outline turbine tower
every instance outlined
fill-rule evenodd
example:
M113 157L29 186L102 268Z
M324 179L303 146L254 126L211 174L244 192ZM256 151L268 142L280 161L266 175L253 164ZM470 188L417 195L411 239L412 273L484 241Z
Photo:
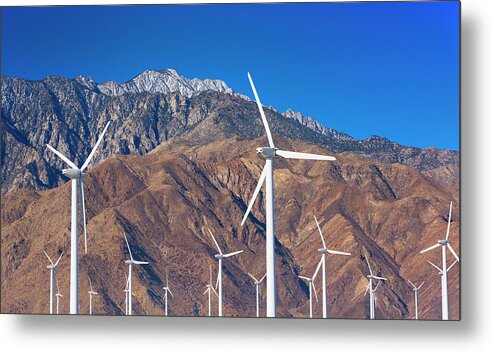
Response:
M86 217L85 213L84 180L85 172L108 127L110 122L108 122L103 131L82 167L78 168L75 164L60 152L55 149L48 144L47 147L65 162L71 168L62 170L62 174L71 179L71 249L70 258L71 262L70 267L70 314L78 314L78 204L79 190L82 203L82 213L84 233L84 241L85 253L87 253Z
M412 287L414 292L415 310L415 320L418 320L418 292L425 282L425 281L421 283L418 287L415 285L409 280L408 281Z
M127 297L128 303L127 310L127 315L132 315L132 265L145 265L150 264L147 262L134 260L132 254L129 244L126 237L125 233L124 236L126 242L130 257L130 260L126 260L125 262L128 266L128 290Z
M56 296L55 294L56 298L56 313L58 316L59 312L59 302L60 298L64 297L63 296L60 292L59 290L58 279L56 279L57 291Z
M169 287L168 278L168 273L166 268L166 286L163 287L164 291L165 291L164 295L165 305L165 316L168 316L168 291L171 296L173 299L174 297Z
M266 272L264 275L260 280L257 280L252 274L248 273L248 274L254 281L254 283L256 287L256 317L259 317L260 311L261 290L261 289L260 285L265 278L266 276Z
M322 296L323 310L323 318L327 318L327 293L326 272L326 255L329 254L350 256L351 254L349 253L326 249L326 244L324 240L323 235L316 217L314 214L314 218L324 247L317 250L322 253L322 292L323 298Z
M46 267L50 270L50 306L49 304L50 310L50 314L54 314L54 304L55 292L56 272L57 266L63 255L63 251L61 254L55 264L53 262L45 251L44 252L50 263L51 264Z
M98 293L93 290L91 280L89 277L90 289L90 291L88 291L89 295L89 314L92 315L92 301L93 295L98 295Z
M314 274L311 278L303 276L298 276L298 277L307 281L309 285L309 317L312 318L313 316L313 305L312 296L313 290L315 295L316 301L318 301L317 293L315 288L314 281L318 273L322 263L322 259L318 264Z
M248 72L248 76L265 129L268 138L269 146L256 148L256 152L265 158L265 165L263 169L258 183L251 199L247 210L240 226L244 225L258 194L264 183L266 183L266 262L267 284L267 317L276 317L276 290L275 253L274 200L273 167L273 159L278 156L288 159L321 160L331 161L336 160L333 156L328 156L288 151L281 150L275 147L265 114L254 84L250 74Z
M129 312L128 308L129 298L128 300L129 292L129 280L127 275L125 272L126 281L125 290L124 288L125 296L125 315L129 315L128 312ZM132 296L134 296L136 295L132 293Z
M436 244L424 250L420 251L421 254L436 248L441 247L442 249L442 267L441 271L442 275L441 282L442 308L442 320L448 320L448 302L447 279L447 273L448 271L446 267L447 262L446 255L446 248L448 248L452 254L456 259L459 263L459 258L454 250L451 245L449 239L448 241L451 221L452 207L452 203L451 201L449 212L446 236L444 240L438 240Z
M370 275L367 275L369 281L365 291L364 296L366 295L368 290L369 290L370 296L370 318L371 320L375 319L375 293L379 286L382 280L387 281L387 278L382 277L373 275L373 273L367 257L365 257L365 259L367 263L369 269ZM379 280L378 283L374 289L373 287L373 279Z
M203 295L207 294L208 292L208 316L211 316L211 293L214 293L218 299L219 297L214 287L213 288L212 271L211 265L209 266L210 272L210 279L209 284L206 285L206 289Z
M215 238L210 230L208 228L208 231L210 234L220 254L216 254L215 257L218 261L218 273L216 287L218 287L218 298L219 302L218 307L219 313L219 317L222 317L222 259L230 257L239 254L243 252L243 250L238 251L226 254L223 254Z

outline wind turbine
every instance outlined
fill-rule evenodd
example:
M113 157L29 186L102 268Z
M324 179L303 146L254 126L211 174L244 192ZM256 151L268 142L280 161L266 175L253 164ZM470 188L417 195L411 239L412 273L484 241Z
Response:
M218 287L218 298L219 302L218 307L219 313L219 317L222 317L222 259L230 257L239 254L243 252L243 250L238 251L226 254L223 254L215 238L210 230L208 228L208 231L210 234L220 254L216 254L215 257L218 261L218 273L216 287Z
M288 159L319 160L334 161L336 157L296 152L281 150L275 147L264 111L252 79L248 72L248 76L256 101L266 132L268 138L269 146L256 148L256 152L265 158L265 165L260 176L259 180L241 224L243 226L249 214L261 188L266 182L266 261L267 283L267 317L276 317L276 285L275 262L275 249L274 245L275 241L274 226L274 198L273 169L273 159L278 156Z
M418 287L415 285L409 280L408 281L412 287L414 292L415 310L415 320L418 320L418 294L419 290L423 285L425 282L425 281L421 283Z
M309 285L309 302L310 308L309 313L310 311L310 316L308 317L312 318L313 316L313 309L312 294L314 289L314 291L315 297L317 302L318 300L317 293L315 288L314 281L318 273L322 263L322 260L320 260L314 274L311 278L303 276L298 276L298 277L307 281Z
M57 291L56 295L55 293L56 299L56 313L58 316L59 312L59 302L60 298L64 297L63 296L60 292L59 290L58 279L56 279Z
M128 299L127 315L132 315L132 265L146 265L150 263L143 261L137 261L133 259L132 253L128 242L125 233L124 236L130 256L130 260L126 260L125 262L128 266L128 286L127 301Z
M219 297L214 287L213 288L212 271L211 266L209 267L210 271L210 279L209 284L206 285L206 289L204 293L202 294L204 295L208 293L208 316L211 316L211 293L214 293L218 299Z
M323 298L322 296L323 304L323 318L327 318L327 291L326 286L327 288L326 279L326 257L327 253L337 255L341 255L350 256L351 254L349 253L326 249L326 244L324 240L323 235L316 217L314 214L314 218L324 247L317 250L322 253L322 284Z
M259 317L260 307L261 293L261 289L260 285L265 278L266 276L266 272L264 275L260 280L257 280L252 274L248 273L248 274L254 281L254 283L256 287L256 317Z
M172 298L174 298L174 296L171 291L169 287L168 278L168 273L166 269L166 286L163 287L164 291L165 291L164 295L165 305L165 316L169 315L168 314L168 291Z
M92 315L92 296L94 295L98 295L98 293L93 290L91 280L89 277L90 289L90 291L88 291L90 300L89 301L89 314Z
M53 262L45 251L44 252L50 263L51 264L46 267L50 270L50 314L54 314L54 305L55 289L56 271L58 264L61 259L63 255L63 251L61 254L55 264Z
M382 277L373 275L373 273L368 260L366 256L365 258L371 275L367 275L369 281L365 291L364 296L366 295L368 290L369 290L370 294L370 318L371 320L375 319L375 293L380 284L382 280L387 281L387 278ZM373 286L373 279L375 279L379 280L378 283L374 289Z
M449 234L451 221L452 205L451 201L450 205L446 235L445 240L438 240L436 244L424 250L420 251L421 254L441 246L442 250L442 267L441 271L442 275L441 283L442 303L442 320L448 320L448 303L447 280L447 274L448 270L446 268L447 263L446 258L446 249L447 247L458 262L459 258L454 250L451 245L449 239Z
M78 314L78 208L79 186L80 184L80 194L82 202L82 213L84 233L84 241L85 253L87 253L86 217L85 212L84 183L85 170L86 170L109 125L108 121L103 131L82 167L78 168L75 164L60 152L55 149L48 144L47 147L65 162L71 168L62 170L62 174L71 179L71 258L70 271L70 314Z

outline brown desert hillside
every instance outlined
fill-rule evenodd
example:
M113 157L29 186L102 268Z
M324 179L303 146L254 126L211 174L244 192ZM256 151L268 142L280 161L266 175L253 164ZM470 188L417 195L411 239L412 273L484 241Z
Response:
M98 294L94 302L95 314L124 314L126 260L128 256L123 234L127 235L135 258L148 261L150 265L138 267L133 271L134 315L164 315L163 290L166 269L174 296L169 302L171 316L203 316L207 314L207 300L204 294L210 264L216 276L216 250L206 230L210 229L216 236L222 248L228 251L245 250L238 256L224 260L224 316L255 316L255 287L247 272L261 278L265 271L265 243L264 200L262 191L244 227L240 223L263 166L263 159L255 154L255 148L266 143L266 138L239 140L235 137L201 146L191 145L185 140L168 141L147 155L117 155L104 160L88 172L85 181L88 233L88 254L83 253L83 232L80 231L79 246L80 313L88 313L89 275ZM459 256L459 192L449 181L449 168L441 174L426 175L408 166L378 162L363 156L346 152L336 154L336 162L275 160L275 204L278 299L278 317L308 317L308 287L297 275L312 275L319 260L321 243L313 216L318 217L328 248L352 253L350 257L328 256L327 266L329 318L367 318L369 313L368 296L364 296L368 271L363 257L368 258L375 272L389 278L376 292L376 317L382 319L413 319L413 291L406 281L427 281L420 291L420 319L440 319L440 281L437 271L427 264L427 259L440 264L440 252L418 253L445 235L450 200L454 203L450 239ZM61 312L69 313L70 187L69 182L47 191L15 190L2 198L2 289L1 308L4 313L47 313L49 301L49 273L43 249L53 256L65 251L57 273L61 294ZM459 319L459 264L449 271L450 319ZM275 136L278 147L327 154L325 149ZM321 317L321 303L315 302L314 316ZM320 295L321 283L318 275L316 285Z

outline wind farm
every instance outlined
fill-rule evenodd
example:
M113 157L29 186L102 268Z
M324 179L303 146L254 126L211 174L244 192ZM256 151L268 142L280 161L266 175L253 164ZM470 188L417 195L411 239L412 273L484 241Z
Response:
M94 146L80 169L56 148L47 147L72 168L61 173L73 181L45 191L22 191L6 194L2 232L11 234L18 246L24 242L14 234L27 232L28 223L47 235L40 252L67 253L70 261L50 261L50 281L43 272L45 293L38 301L39 313L73 314L73 307L82 307L78 314L228 317L348 318L353 319L459 319L459 271L449 271L458 264L459 232L459 215L452 216L452 202L459 202L458 193L448 192L450 183L438 190L439 178L430 180L415 168L399 163L385 163L350 152L333 151L313 140L296 140L297 130L309 136L310 129L262 105L251 76L247 76L255 100L250 102L240 97L219 96L228 102L227 114L239 104L246 107L222 128L245 125L243 139L238 144L237 135L220 135L208 143L201 133L158 145L152 153L141 155L112 154L118 121L106 122ZM60 294L74 285L73 274L88 276L77 289L88 294ZM85 246L73 257L72 248L77 249L78 227L82 228ZM436 239L445 232L442 240L419 253L420 246ZM85 173L98 149L101 154L98 163ZM418 295L422 285L413 285L414 280L426 281L424 295ZM398 240L397 231L403 231L411 246ZM445 255L447 249L456 260L448 264ZM204 135L212 137L219 127L215 126ZM258 130L253 137L247 137L251 128ZM431 250L442 247L439 257ZM15 298L6 307L16 307ZM202 137L198 145L189 141ZM172 282L167 268L172 268ZM207 99L216 99L212 92Z

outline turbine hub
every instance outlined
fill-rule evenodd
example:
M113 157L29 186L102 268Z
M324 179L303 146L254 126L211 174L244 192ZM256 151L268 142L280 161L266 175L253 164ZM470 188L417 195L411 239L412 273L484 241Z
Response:
M318 251L324 254L328 253L328 250L324 248L320 248L319 250L318 248Z
M215 257L217 259L222 259L225 257L221 254L216 254Z
M446 245L450 242L447 240L439 240L438 243L442 245Z
M258 147L256 150L257 154L261 154L263 157L268 158L273 158L277 155L275 153L277 149L278 148L264 147Z
M63 169L62 172L62 174L70 178L71 179L78 179L80 178L82 174L80 170L81 169Z

